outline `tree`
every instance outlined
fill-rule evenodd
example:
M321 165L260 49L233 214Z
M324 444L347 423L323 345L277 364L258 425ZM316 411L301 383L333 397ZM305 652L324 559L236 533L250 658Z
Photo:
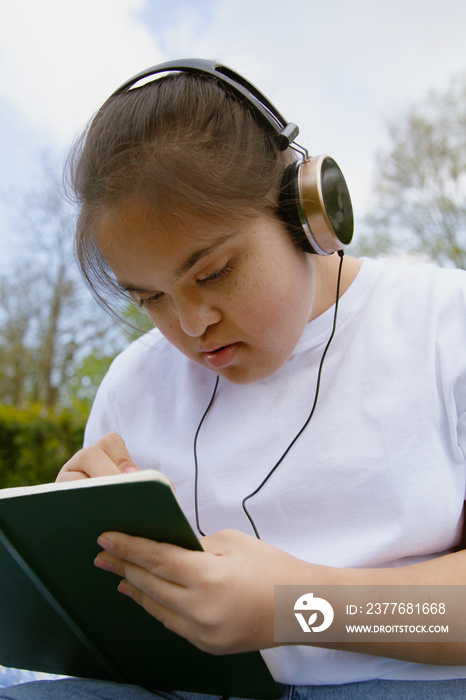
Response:
M389 123L390 148L377 156L375 205L363 224L363 229L369 231L360 237L357 248L363 254L390 253L396 251L419 253L427 256L440 264L466 268L466 75L456 77L444 92L431 92L424 101L412 107L400 118Z
M23 404L25 395L32 397L36 390L33 386L36 382L37 373L35 369L35 343L30 340L32 320L36 318L38 311L37 298L31 293L35 286L33 278L23 279L23 272L19 270L16 275L10 278L4 277L0 280L0 326L1 330L0 345L0 398L3 403L19 406Z
M67 384L73 375L74 368L82 362L82 358L96 352L100 355L113 356L126 342L118 328L96 306L84 289L79 277L73 256L73 213L62 196L57 178L49 176L42 191L29 192L26 200L16 207L18 214L12 228L19 243L16 266L0 279L0 402L18 407L39 402L52 409L63 403Z

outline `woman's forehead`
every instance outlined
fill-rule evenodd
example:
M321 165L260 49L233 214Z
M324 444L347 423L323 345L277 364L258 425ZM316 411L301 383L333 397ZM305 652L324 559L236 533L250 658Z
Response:
M156 240L168 236L179 241L180 245L194 241L200 244L210 245L218 239L224 239L245 228L258 216L257 212L244 211L233 217L208 217L181 205L168 211L162 211L143 198L131 197L116 206L106 207L96 219L95 232L96 239L100 245L117 238L122 242L126 239L143 238Z
M132 270L132 275L143 260L150 261L157 267L161 266L166 270L170 269L170 276L175 279L186 273L201 260L228 244L228 241L242 239L241 234L247 233L252 222L225 220L212 221L193 216L159 217L154 208L140 201L132 200L126 202L124 206L107 210L98 223L95 230L96 243L102 255L118 277L125 270Z

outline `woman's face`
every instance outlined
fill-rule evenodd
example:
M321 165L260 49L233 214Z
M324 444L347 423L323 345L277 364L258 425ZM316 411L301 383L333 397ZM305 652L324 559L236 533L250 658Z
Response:
M209 223L179 221L171 225L158 223L150 206L138 199L131 199L120 209L111 211L101 219L97 232L97 243L122 288L127 289L145 310L154 324L169 341L190 359L236 384L252 383L270 376L289 358L313 312L315 289L315 272L312 257L298 250L279 221L267 216L258 216L245 223L227 223L220 226Z

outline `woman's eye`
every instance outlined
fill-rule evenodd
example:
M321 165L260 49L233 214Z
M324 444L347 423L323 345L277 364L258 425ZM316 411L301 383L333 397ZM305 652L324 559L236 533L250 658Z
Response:
M141 308L145 308L151 305L159 303L162 299L164 295L164 294L160 292L150 297L137 299L138 306Z
M230 273L233 267L231 263L227 263L221 270L217 270L203 278L197 280L198 284L205 285L210 283L215 282L224 278Z

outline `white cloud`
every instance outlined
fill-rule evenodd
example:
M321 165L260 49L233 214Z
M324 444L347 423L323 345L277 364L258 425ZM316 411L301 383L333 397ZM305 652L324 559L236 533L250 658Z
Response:
M16 0L2 3L0 9L0 63L1 69L0 96L10 104L24 124L42 133L44 142L63 142L69 140L121 81L148 63L164 59L156 37L142 21L140 13L145 4L144 0L80 0L79 4L59 0Z

